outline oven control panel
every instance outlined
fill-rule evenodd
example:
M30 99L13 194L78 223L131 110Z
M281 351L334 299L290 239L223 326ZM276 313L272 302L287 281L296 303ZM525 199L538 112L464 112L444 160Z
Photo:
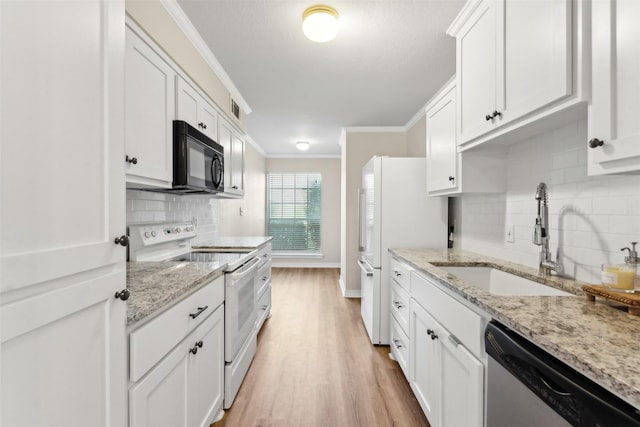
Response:
M184 221L186 222L172 223L149 224L131 225L129 231L132 248L134 250L144 247L170 242L189 239L198 236L193 221Z

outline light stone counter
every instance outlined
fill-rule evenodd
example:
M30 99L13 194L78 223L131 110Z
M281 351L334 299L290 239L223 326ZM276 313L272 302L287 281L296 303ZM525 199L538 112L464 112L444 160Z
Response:
M555 277L547 278L538 275L537 270L517 264L464 251L440 249L389 249L392 254L451 291L479 307L498 321L521 334L540 347L640 409L640 316L632 316L623 311L609 306L599 298L595 303L587 302L580 289L585 283ZM574 296L495 296L437 268L444 265L457 266L487 266L514 273L577 294Z
M218 237L214 239L191 245L195 249L205 249L225 251L251 251L259 248L272 240L272 236L246 236L244 237Z
M210 262L127 262L127 287L131 293L127 303L127 326L129 327L142 321L146 322L204 285L221 276L226 263Z

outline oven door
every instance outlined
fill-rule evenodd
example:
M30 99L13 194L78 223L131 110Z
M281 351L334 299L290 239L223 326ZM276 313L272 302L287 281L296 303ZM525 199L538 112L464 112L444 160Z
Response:
M232 362L236 357L243 344L252 331L256 320L256 308L254 282L260 258L256 257L234 271L225 275L225 362Z

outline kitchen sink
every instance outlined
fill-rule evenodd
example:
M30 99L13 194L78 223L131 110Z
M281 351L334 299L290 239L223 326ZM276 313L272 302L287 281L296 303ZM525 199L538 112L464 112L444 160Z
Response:
M463 266L439 266L438 268L462 279L469 284L476 286L485 290L493 295L502 296L573 296L575 295L501 270L489 267Z

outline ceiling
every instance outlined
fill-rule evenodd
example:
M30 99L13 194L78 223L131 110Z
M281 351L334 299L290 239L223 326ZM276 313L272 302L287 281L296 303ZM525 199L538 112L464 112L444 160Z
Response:
M305 140L312 144L304 156L340 156L339 139L342 127L404 126L418 113L435 92L455 73L455 40L444 33L463 5L465 0L328 0L324 3L336 8L340 15L340 32L335 40L325 43L316 43L306 39L301 30L301 17L304 10L317 2L305 0L177 0L179 4L198 31L252 110L247 119L248 134L268 156L300 155L295 148L295 141Z

